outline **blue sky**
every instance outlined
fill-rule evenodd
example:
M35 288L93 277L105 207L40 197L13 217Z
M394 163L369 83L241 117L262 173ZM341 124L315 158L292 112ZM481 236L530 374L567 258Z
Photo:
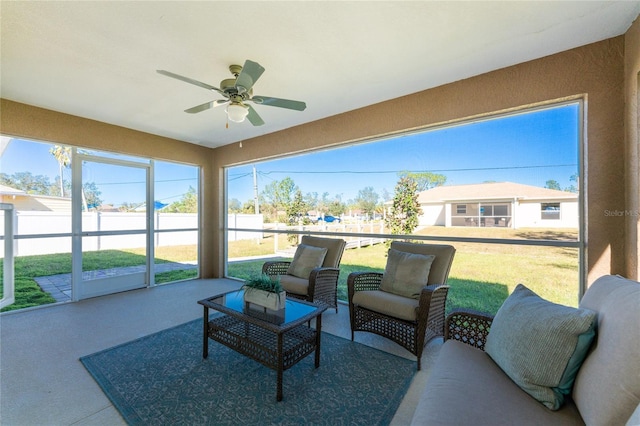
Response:
M291 177L304 194L311 192L329 192L331 198L340 194L343 201L354 199L363 188L370 186L382 197L384 188L392 195L400 171L426 171L446 175L446 185L470 184L491 181L508 181L543 187L547 180L557 180L563 189L571 185L570 177L578 172L578 104L559 107L419 133L337 149L256 164L259 191L273 181ZM244 202L253 197L253 185L252 166L242 166L229 169L229 197Z
M258 190L262 191L269 183L291 177L304 194L315 192L320 196L327 191L331 199L340 194L343 201L354 199L363 188L370 186L382 197L384 189L392 194L400 171L427 171L447 176L446 185L472 184L488 181L508 181L543 187L548 179L557 180L563 189L574 183L568 179L578 171L578 104L572 104L559 107L419 133L255 164L258 176ZM94 164L89 170L85 169L87 180L95 182L100 190L104 203L118 205L125 201L131 203L144 201L141 190L141 173ZM21 171L47 175L53 184L58 173L58 164L49 152L50 145L36 142L11 142L0 160L0 171L9 175ZM190 186L197 188L197 168L163 162L156 162L156 200L166 203L178 201ZM236 198L243 203L253 198L253 182L252 165L231 168L229 172L229 198ZM69 179L69 171L65 171L65 179Z
M143 169L129 168L98 163L91 163L83 168L84 182L94 182L101 192L100 196L104 204L111 204L118 206L124 202L139 204L145 201L144 183L145 173ZM0 158L0 172L11 175L17 172L29 171L34 175L47 175L52 185L59 173L58 163L49 152L50 144L15 139L10 143ZM189 190L189 186L198 189L198 168L172 163L156 161L155 166L155 199L167 204L180 200L185 193ZM70 180L70 170L63 170L64 180ZM118 158L131 160L135 158L118 156Z

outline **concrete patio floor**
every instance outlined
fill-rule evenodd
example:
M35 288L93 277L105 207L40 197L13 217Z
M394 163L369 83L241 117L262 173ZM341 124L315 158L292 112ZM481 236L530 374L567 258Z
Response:
M239 288L240 282L226 279L195 280L110 295L72 303L61 303L38 308L0 314L0 425L125 425L124 420L80 362L79 357L89 354L201 317L203 308L195 302L213 294ZM429 367L440 349L440 340L436 339L427 346L423 358L423 370L417 373L391 424L404 425L409 424L428 375ZM340 304L338 314L329 309L323 316L323 331L350 339L348 307ZM356 341L411 359L412 355L392 342L368 333L356 333Z

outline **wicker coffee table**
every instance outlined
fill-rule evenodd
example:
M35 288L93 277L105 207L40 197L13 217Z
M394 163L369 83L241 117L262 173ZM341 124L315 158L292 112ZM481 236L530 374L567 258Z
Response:
M212 339L268 367L277 371L277 401L281 401L283 397L282 385L283 379L283 372L310 354L315 351L315 368L319 368L320 360L321 324L322 313L328 308L323 305L318 305L303 301L287 299L285 309L278 311L267 310L256 305L244 303L244 290L236 290L198 301L204 307L203 326L203 359L208 358L208 340ZM221 312L224 315L209 319L209 309ZM309 322L315 318L315 328L309 327Z

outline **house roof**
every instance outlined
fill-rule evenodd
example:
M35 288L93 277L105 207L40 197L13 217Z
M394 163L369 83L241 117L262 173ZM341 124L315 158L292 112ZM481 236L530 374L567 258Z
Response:
M419 193L418 198L418 203L423 204L449 202L466 202L496 200L494 201L519 199L520 200L550 200L573 199L577 200L578 194L570 192L556 190L521 184L509 182L495 182L493 183L486 183L462 185L453 185L436 187Z
M25 191L13 188L8 186L2 185L0 185L0 194L3 195L27 195Z
M0 1L2 23L0 27L2 74L2 97L9 100L210 147L221 146L314 121L624 34L640 12L640 1L364 1L339 2L315 1L206 1L190 2L168 1ZM242 65L247 58L260 63L266 70L254 87L255 94L304 101L308 107L302 112L260 105L253 107L267 124L260 126L230 123L227 130L225 108L214 108L195 114L185 114L185 109L222 98L218 93L158 74L156 70L167 70L220 88L220 80L231 78L230 64Z

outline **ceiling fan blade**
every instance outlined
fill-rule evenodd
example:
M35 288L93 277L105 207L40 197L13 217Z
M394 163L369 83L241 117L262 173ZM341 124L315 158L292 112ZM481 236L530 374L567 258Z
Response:
M217 100L213 101L213 107L216 107L228 104L231 101L227 99L228 100Z
M254 61L246 60L244 65L241 71L236 80L236 87L239 93L243 93L249 91L266 69Z
M157 70L157 73L176 79L204 88L208 90L214 91L219 93L226 97L228 97L226 93L220 89L205 83L186 77L164 70Z
M271 97L263 96L253 96L250 100L258 104L272 106L289 109L300 111L306 110L306 103L301 101L290 100Z
M192 114L197 113L204 111L213 107L216 107L225 104L229 102L228 100L214 100L216 101L211 101L185 110L185 112Z
M249 105L245 105L247 106L249 111L247 117L247 118L251 123L252 125L256 126L260 126L265 124L265 123L262 119L257 113L254 108L253 108Z

